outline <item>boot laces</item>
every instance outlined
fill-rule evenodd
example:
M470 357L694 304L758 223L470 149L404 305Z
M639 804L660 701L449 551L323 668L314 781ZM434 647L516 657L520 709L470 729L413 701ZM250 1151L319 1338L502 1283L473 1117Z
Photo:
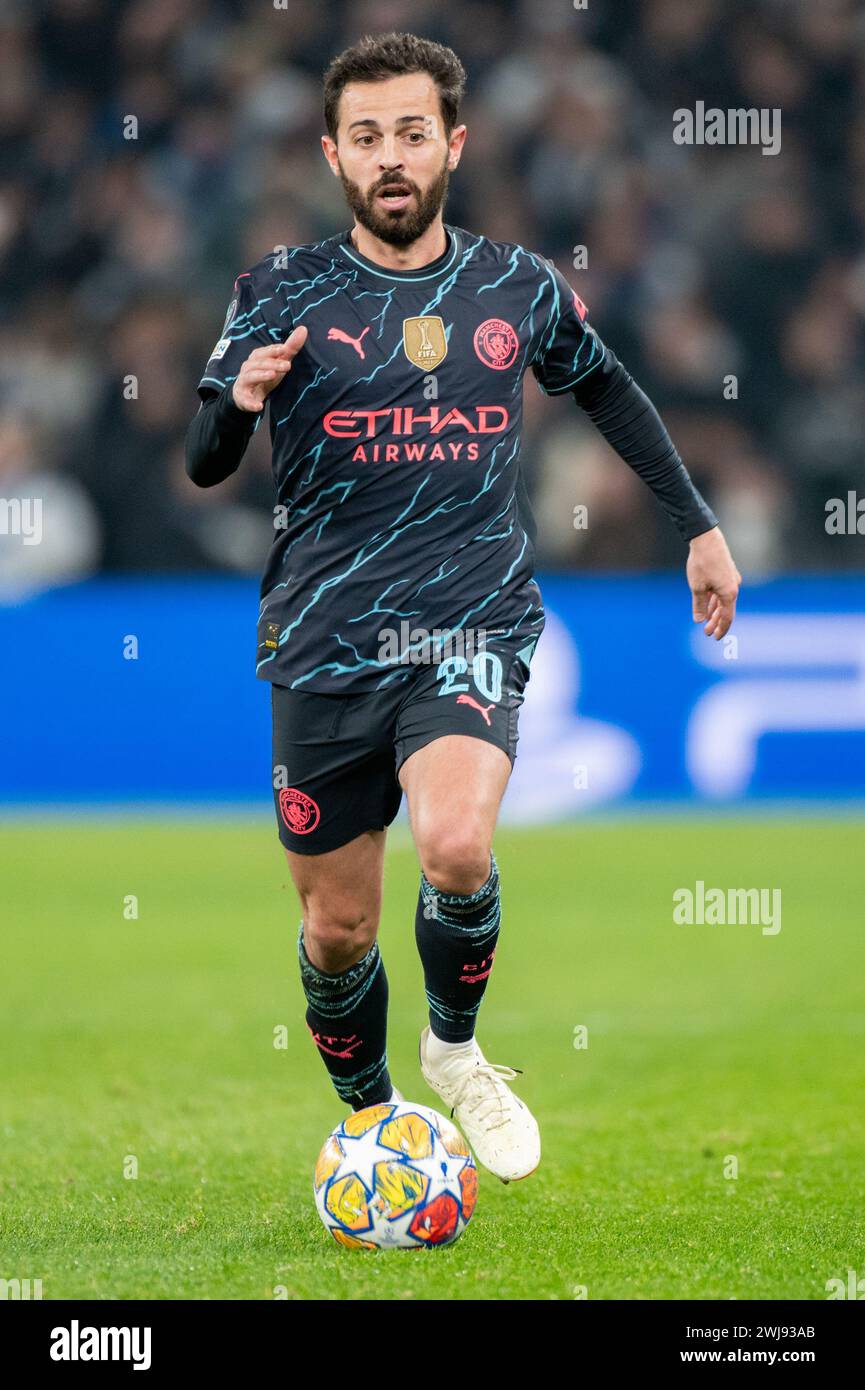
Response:
M505 1080L513 1080L522 1071L505 1065L483 1062L477 1064L458 1084L453 1096L451 1118L458 1106L464 1105L472 1119L484 1124L487 1129L499 1128L507 1123L509 1118L504 1105L511 1095L505 1084Z

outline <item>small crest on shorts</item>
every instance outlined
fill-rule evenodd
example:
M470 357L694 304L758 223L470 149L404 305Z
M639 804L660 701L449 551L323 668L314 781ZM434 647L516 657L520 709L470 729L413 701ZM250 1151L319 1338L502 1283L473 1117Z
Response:
M423 370L432 370L440 364L447 354L448 347L444 324L441 316L422 316L403 319L403 345L408 361Z
M316 828L320 819L320 810L318 804L309 796L296 788L283 788L279 793L279 808L283 821L288 829L297 834L308 834Z
M279 624L275 622L267 622L265 626L265 631L264 646L269 649L278 649L279 628Z

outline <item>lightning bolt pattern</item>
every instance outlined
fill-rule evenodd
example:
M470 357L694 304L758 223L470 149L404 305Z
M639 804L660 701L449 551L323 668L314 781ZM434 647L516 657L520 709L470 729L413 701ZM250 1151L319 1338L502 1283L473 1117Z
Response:
M262 580L256 674L292 688L335 693L367 692L409 679L411 655L436 631L487 630L536 642L545 620L540 591L533 578L534 552L517 493L524 379L530 367L542 392L558 394L604 361L605 346L576 310L569 281L542 257L516 244L495 242L446 223L448 249L436 261L413 272L392 272L359 254L346 231L319 243L273 252L238 278L225 330L198 386L202 394L232 382L252 348L284 339L299 324L308 327L307 342L268 399L276 499L274 533Z

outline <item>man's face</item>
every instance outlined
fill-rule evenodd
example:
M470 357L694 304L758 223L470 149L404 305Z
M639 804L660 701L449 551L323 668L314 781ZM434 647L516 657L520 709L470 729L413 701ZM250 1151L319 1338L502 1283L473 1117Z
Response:
M340 176L349 206L359 224L383 241L396 246L407 246L423 234L437 216L445 201L449 178L449 165L455 168L465 135L465 126L454 129L449 142L445 137L437 88L431 76L421 73L398 76L380 82L348 84L341 95L337 145L323 136L323 147L331 166Z

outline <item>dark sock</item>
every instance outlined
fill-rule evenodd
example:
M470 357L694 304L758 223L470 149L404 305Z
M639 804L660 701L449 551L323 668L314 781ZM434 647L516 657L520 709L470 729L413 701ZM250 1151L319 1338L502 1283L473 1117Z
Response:
M491 872L486 882L472 894L447 894L434 887L422 872L416 916L416 942L423 965L431 1031L440 1039L451 1042L469 1041L474 1035L476 1018L491 969L500 927L499 877L495 857L491 853Z
M393 1088L387 1065L386 1040L388 996L387 976L376 941L364 956L345 971L337 974L324 973L309 961L303 942L303 925L301 921L298 948L302 983L307 1002L306 1021L339 1097L357 1110L389 1099Z

